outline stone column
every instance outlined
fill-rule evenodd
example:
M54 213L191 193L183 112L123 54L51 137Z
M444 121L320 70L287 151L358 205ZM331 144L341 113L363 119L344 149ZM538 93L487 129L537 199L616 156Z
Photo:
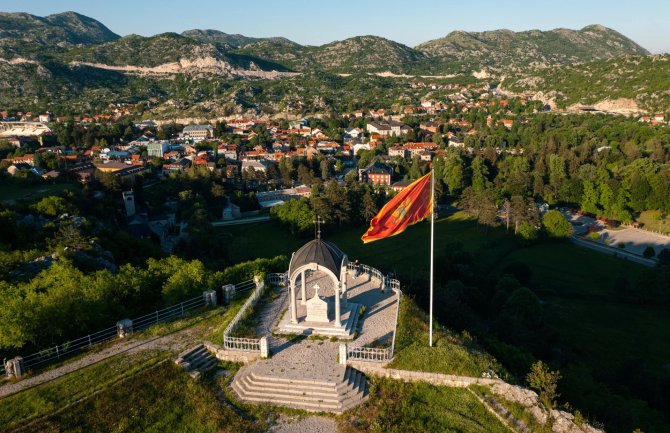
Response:
M18 356L12 359L11 359L5 363L5 373L8 378L18 378L22 377L25 372L24 362L22 356Z
M297 318L296 294L295 291L295 284L294 282L290 282L290 296L289 300L290 304L290 321L293 325L298 323Z
M306 305L306 272L304 269L301 273L301 305Z
M128 319L125 319L118 321L116 325L117 329L117 334L119 338L123 338L132 334L133 330L133 324L132 320Z
M344 365L346 365L347 361L347 344L345 343L340 343L339 348L339 364Z
M203 297L205 305L212 306L216 307L217 303L217 295L215 290L207 290L203 292Z
M268 358L269 356L269 348L268 341L267 337L261 337L260 342L260 347L261 357L264 358Z
M340 297L340 293L339 284L340 283L336 284L334 288L335 294L335 326L340 328L341 324L341 316Z
M229 304L235 294L235 290L236 290L235 286L231 284L226 285L222 286L223 297L226 304Z
M348 273L345 269L344 275L342 279L341 286L342 287L341 292L342 307L347 307L348 304L347 299L347 279Z

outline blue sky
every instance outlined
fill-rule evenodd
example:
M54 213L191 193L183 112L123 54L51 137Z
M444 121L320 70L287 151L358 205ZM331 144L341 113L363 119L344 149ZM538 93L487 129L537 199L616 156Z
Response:
M599 23L621 32L652 52L670 52L670 0L627 1L619 0L415 0L221 0L217 1L191 0L117 0L108 2L85 0L33 0L26 2L0 0L0 11L10 12L21 11L42 16L67 10L72 10L99 20L116 33L123 35L134 33L146 36L169 31L179 32L195 28L208 28L251 36L284 36L302 44L317 45L358 35L372 34L385 37L412 46L428 40L443 36L454 30L479 31L505 28L517 31L533 29L550 29L561 27L577 29L589 24Z

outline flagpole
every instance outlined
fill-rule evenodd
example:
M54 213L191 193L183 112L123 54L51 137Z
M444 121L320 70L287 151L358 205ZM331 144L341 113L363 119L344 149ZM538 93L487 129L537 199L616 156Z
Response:
M428 337L429 341L428 343L430 347L433 347L433 251L435 244L435 171L431 166L430 181L430 203L431 207L430 214L430 316L429 333Z

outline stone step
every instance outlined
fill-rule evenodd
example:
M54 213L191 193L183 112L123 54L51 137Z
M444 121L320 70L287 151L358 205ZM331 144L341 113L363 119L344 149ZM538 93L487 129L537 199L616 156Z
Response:
M356 308L349 316L346 323L345 324L345 331L347 334L351 334L353 329L356 327L358 320L359 312L359 308Z
M328 396L309 394L282 392L284 393L279 393L262 389L257 389L249 387L248 384L243 381L237 383L238 390L241 391L241 396L245 399L255 398L260 399L264 399L273 401L278 400L295 401L317 403L323 405L329 405L333 407L337 407L341 404L341 400L334 394Z
M197 353L202 353L204 350L206 353L206 348L201 344L200 344L196 346L185 350L178 355L178 359L181 358L186 358L193 355Z
M301 409L309 411L325 411L337 413L341 413L349 409L357 406L365 402L368 398L367 392L354 398L347 398L341 401L335 402L323 400L306 398L299 398L265 394L261 396L251 395L237 384L233 382L233 388L240 398L248 402L278 405Z
M262 378L269 382L274 382L279 383L285 385L298 385L303 384L309 386L319 386L335 388L337 383L324 380L297 379L281 377L255 373L252 370L250 373Z
M258 374L252 371L244 374L240 374L240 378L244 377L248 377L251 383L259 385L261 384L268 388L279 390L286 389L288 385L293 388L317 392L344 392L346 388L358 388L361 384L365 384L365 377L363 373L348 366L341 380L337 382L311 381L296 380Z
M179 365L187 371L194 378L198 378L201 374L215 367L218 363L217 359L201 344L200 344L192 348L186 350L181 353L175 361Z
M293 383L288 383L286 379L255 374L252 369L242 368L233 380L232 387L241 399L250 402L280 405L312 411L328 411L338 413L358 405L367 400L368 395L365 377L363 373L350 367L346 368L344 375L338 383L326 382L317 385L312 381L305 381Z
M253 392L259 392L267 394L282 395L288 395L309 396L329 399L338 397L338 392L334 389L322 389L302 386L296 387L277 386L276 384L269 384L266 382L256 381L249 376L240 379L240 383L244 385L246 390Z

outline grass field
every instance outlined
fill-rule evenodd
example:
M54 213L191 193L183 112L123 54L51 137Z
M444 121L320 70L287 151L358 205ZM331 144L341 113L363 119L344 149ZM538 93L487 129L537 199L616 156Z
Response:
M397 381L374 379L370 392L371 398L367 403L342 416L337 424L341 433L361 433L365 432L386 433L459 432L476 433L509 433L508 429L493 415L465 388L437 387L422 383L405 383Z
M155 351L145 351L134 355L120 355L107 359L87 368L75 372L64 377L4 398L0 399L0 431L5 431L34 419L51 413L84 397L88 396L167 358L166 353ZM34 431L31 427L28 431Z
M457 335L438 325L434 329L433 341L434 347L427 347L429 336L427 315L417 306L413 300L406 296L402 298L396 341L396 352L393 361L388 367L407 370L434 372L479 377L484 373L493 371L500 377L507 376L505 369L490 356L477 347L465 336Z
M0 182L0 202L9 201L13 201L23 199L31 201L37 200L50 195L57 195L67 190L72 191L76 191L80 188L79 185L69 183L47 184L28 185L24 186L16 185L7 185Z
M26 431L37 432L108 432L113 431L130 433L135 432L256 432L263 431L264 419L248 419L240 415L226 401L220 401L211 386L211 380L194 381L181 369L169 361L153 368L143 370L127 381L115 385L63 411L31 425Z
M666 215L659 211L644 211L636 218L636 222L640 223L643 229L662 233L666 235L670 235L670 217Z

